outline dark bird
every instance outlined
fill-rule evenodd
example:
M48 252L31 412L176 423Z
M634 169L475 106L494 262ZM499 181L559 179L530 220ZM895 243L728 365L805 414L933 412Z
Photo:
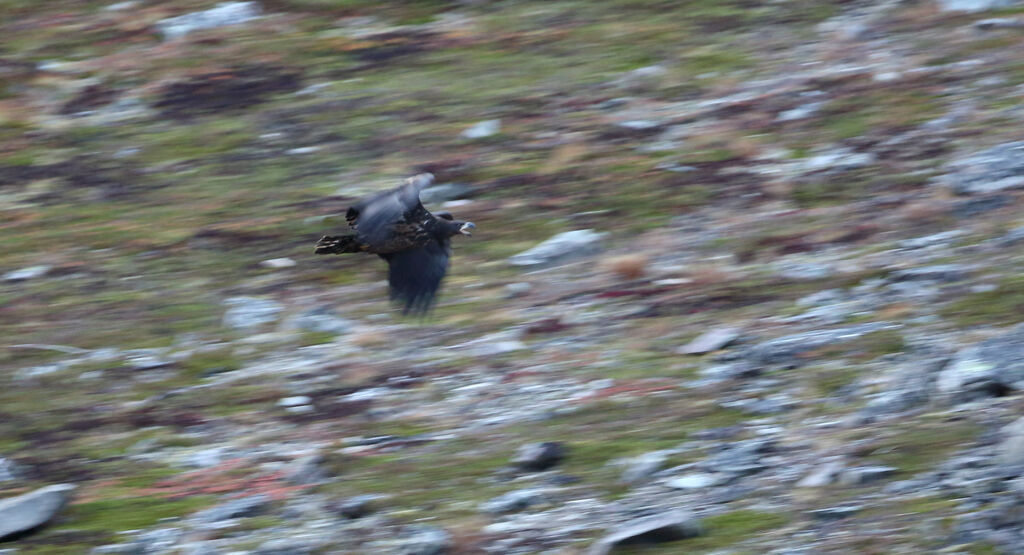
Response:
M424 208L419 198L420 191L432 184L434 176L428 172L410 178L400 187L362 199L347 210L345 218L356 234L321 237L316 246L315 254L369 253L378 255L389 264L388 279L391 299L403 306L403 313L426 313L432 305L447 270L451 253L450 238L458 234L470 235L475 226L472 222L455 221L450 213L440 212L433 214Z

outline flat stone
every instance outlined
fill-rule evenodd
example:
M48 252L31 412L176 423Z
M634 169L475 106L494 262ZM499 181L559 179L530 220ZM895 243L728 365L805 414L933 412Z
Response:
M905 269L896 271L891 274L891 278L896 281L931 281L952 282L964 280L968 277L970 268L964 265L952 264L942 264Z
M493 119L479 122L463 131L460 136L466 139L480 139L489 137L495 135L501 131L501 119Z
M959 351L948 365L940 372L936 381L936 388L941 393L949 395L956 401L970 400L980 397L998 395L1024 387L1024 358L1020 357L1024 349L1024 323L1011 328L1006 334L991 338Z
M2 280L8 282L15 282L26 281L43 277L51 270L51 266L45 265L37 265L8 272L2 275Z
M647 479L654 474L664 466L668 458L668 453L660 451L645 453L634 458L628 461L627 466L621 477L622 482L633 483L642 481Z
M239 24L248 22L259 17L261 8L257 2L246 1L244 2L223 2L208 10L189 13L180 16L168 18L158 21L155 26L163 36L165 40L177 39L195 31Z
M334 315L324 310L319 309L307 312L287 321L285 326L292 328L306 331L339 335L344 334L352 330L354 323L350 320Z
M227 298L225 302L229 307L222 318L225 325L232 328L249 328L276 322L284 308L281 304L267 299L245 296Z
M297 264L296 261L290 258L285 257L283 258L277 258L264 260L260 262L260 266L272 269L281 269L293 267Z
M611 531L592 546L587 555L608 555L619 546L670 542L700 536L704 531L698 520L690 513L676 510L660 515L632 520L627 522Z
M942 11L951 12L955 12L974 13L996 9L1011 7L1017 4L1017 0L938 0L939 7Z
M231 500L198 512L192 515L192 519L201 523L210 524L234 518L247 517L259 514L270 504L271 500L267 495L257 494L249 496Z
M719 474L707 473L690 473L664 481L665 485L672 488L677 489L689 490L694 489L703 489L721 484L726 481L726 477Z
M515 255L507 259L510 265L534 268L542 268L583 256L592 255L603 250L602 240L606 234L587 229L564 232L559 234L528 250Z
M538 504L544 503L547 499L541 490L533 489L523 489L509 492L493 498L481 504L480 509L483 513L495 514L517 512Z
M846 469L841 472L839 476L839 483L846 485L859 485L871 483L894 475L897 469L893 467L883 466L861 466Z
M409 525L402 530L401 535L395 542L393 554L398 555L440 555L449 551L452 541L451 534L441 528L428 525Z
M0 500L0 540L14 534L28 531L46 524L59 512L70 499L72 492L78 487L71 484L58 484L41 488L25 494Z
M998 446L997 451L997 459L1001 464L1010 465L1015 465L1024 464L1024 416L1001 428L1001 433L1004 438Z
M817 330L784 336L757 344L750 348L747 354L751 361L759 364L800 363L796 355L823 347L853 340L869 333L892 328L892 324L876 322L862 324L838 328Z
M948 185L955 193L966 195L990 193L1004 190L1024 188L1024 141L1006 143L957 159L947 165L947 174L942 177L940 181Z
M728 327L723 327L710 330L702 334L688 343L677 351L679 354L694 355L704 354L724 348L740 337L741 333L740 328Z
M803 478L796 483L796 487L822 487L834 483L837 477L844 467L843 460L832 460L819 465Z
M292 396L290 397L281 398L277 403L278 406L283 407L294 407L312 404L313 399L307 396Z

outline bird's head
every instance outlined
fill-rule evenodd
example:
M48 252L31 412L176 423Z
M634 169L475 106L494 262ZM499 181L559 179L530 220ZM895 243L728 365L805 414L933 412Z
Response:
M459 233L468 236L472 236L472 230L475 229L475 224L471 222L464 222L459 228Z

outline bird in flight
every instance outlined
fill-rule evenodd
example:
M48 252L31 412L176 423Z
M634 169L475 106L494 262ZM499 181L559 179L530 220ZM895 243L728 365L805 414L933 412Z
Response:
M451 253L450 238L459 234L470 236L475 226L472 222L456 221L449 212L432 213L424 208L419 198L420 191L429 186L435 178L431 173L422 173L408 179L399 187L364 198L349 208L346 213L346 221L355 230L354 234L322 237L316 245L315 254L369 253L378 255L388 263L388 280L391 300L403 306L403 314L425 314L431 307L447 270Z

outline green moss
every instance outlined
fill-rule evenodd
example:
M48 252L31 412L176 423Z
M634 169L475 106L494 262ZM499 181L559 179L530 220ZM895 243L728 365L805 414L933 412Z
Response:
M1013 276L1002 280L994 290L966 295L941 309L940 314L960 327L984 325L991 326L999 326L1015 324L1024 321L1024 277Z
M940 422L922 422L899 429L878 442L871 445L871 451L867 456L879 464L897 467L903 475L910 475L925 471L944 459L955 450L962 448L980 433L978 427L966 421L944 421Z
M106 499L70 505L56 530L72 530L111 533L119 531L144 528L156 524L160 519L186 516L212 504L213 500L205 495L176 500L152 497L130 497L114 499Z

